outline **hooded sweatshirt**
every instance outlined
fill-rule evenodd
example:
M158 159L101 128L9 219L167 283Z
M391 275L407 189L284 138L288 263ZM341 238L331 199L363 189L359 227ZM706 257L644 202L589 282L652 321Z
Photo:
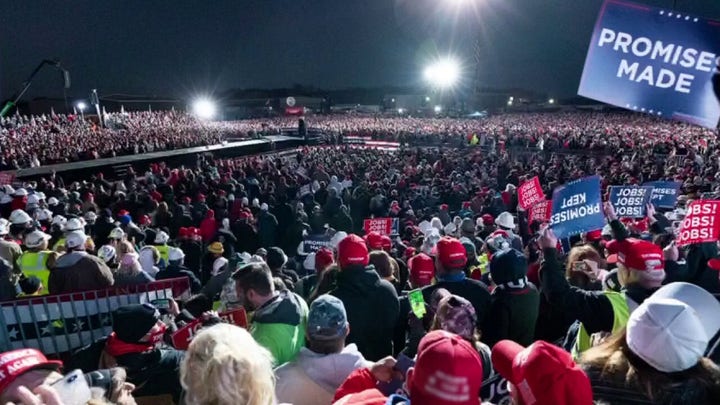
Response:
M294 293L287 291L280 291L277 296L268 301L255 311L252 325L250 329L251 334L258 343L270 351L274 359L274 365L281 365L295 358L305 343L305 330L307 321L308 307L304 300Z
M367 367L372 363L365 360L363 356L357 349L356 345L350 344L339 353L325 355L316 353L306 348L302 348L295 361L286 364L276 369L275 374L277 379L275 392L279 404L284 402L302 405L327 404L331 403L335 392L351 372L358 368Z

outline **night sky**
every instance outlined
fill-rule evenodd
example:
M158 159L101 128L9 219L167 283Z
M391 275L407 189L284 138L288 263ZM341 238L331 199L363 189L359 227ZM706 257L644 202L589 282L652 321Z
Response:
M59 58L72 75L71 96L84 96L95 86L100 93L153 94L187 97L194 94L218 92L230 88L261 88L290 86L297 83L325 88L419 84L423 66L434 57L451 53L463 61L466 86L475 73L473 47L478 38L481 48L481 80L496 87L523 87L561 97L575 95L593 25L602 0L466 0L461 8L456 0L174 0L62 0L3 0L0 15L0 100L9 97L43 58ZM59 74L49 69L39 75L28 96L62 97L62 86ZM705 17L720 19L720 0L678 0L678 10ZM672 0L643 0L645 4L670 8Z

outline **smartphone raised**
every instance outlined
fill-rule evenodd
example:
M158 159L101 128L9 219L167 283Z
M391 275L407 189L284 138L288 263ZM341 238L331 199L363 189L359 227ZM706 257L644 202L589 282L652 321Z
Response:
M572 270L576 272L584 272L588 270L588 266L585 262L579 261L575 262L573 262L572 266Z
M426 314L426 310L424 298L420 289L416 289L409 292L408 296L411 307L411 309L415 316L419 319L423 319L424 315Z

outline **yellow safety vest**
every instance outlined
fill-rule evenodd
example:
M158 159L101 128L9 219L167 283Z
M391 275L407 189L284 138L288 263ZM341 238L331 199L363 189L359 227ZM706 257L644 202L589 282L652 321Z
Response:
M48 255L50 251L33 252L29 251L24 253L18 258L17 263L23 274L28 277L34 276L40 279L44 288L41 295L48 294L48 285L49 271L46 264Z
M604 291L604 294L609 300L613 309L614 319L611 333L614 334L624 328L628 321L630 313L630 308L627 301L627 298L624 292ZM590 336L582 324L581 324L574 344L572 348L572 356L577 361L582 353L593 346Z
M166 265L169 263L169 248L171 248L167 245L154 245L157 250L161 259L163 259Z
M58 252L64 252L65 250L65 245L66 239L65 237L61 237L53 246L52 250Z

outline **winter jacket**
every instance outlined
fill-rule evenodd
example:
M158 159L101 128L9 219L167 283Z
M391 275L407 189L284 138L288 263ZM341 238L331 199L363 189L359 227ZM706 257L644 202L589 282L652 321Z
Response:
M258 218L258 235L260 246L266 248L266 249L275 245L276 243L276 237L278 228L278 224L277 220L274 215L268 212L262 212Z
M289 291L280 291L277 296L271 299L256 310L254 314L250 332L254 339L262 346L269 350L273 356L274 365L281 365L295 358L305 343L305 333L308 311L307 305L301 297Z
M485 325L482 329L483 333L482 338L485 343L491 347L500 340L512 340L523 346L529 346L534 340L535 328L539 310L539 292L534 285L530 284L527 288L517 291L495 289L491 296L491 303Z
M114 285L118 287L124 286L143 285L155 281L155 279L146 272L141 270L139 273L132 275L121 273L114 273L113 276L115 281Z
M186 267L181 265L180 266L172 264L170 264L167 268L158 272L155 277L155 280L172 279L172 278L187 277L190 284L191 293L195 294L199 292L202 286L199 279L195 275L195 274Z
M108 267L102 260L95 256L90 255L83 251L74 251L60 256L50 270L50 275L48 281L48 289L50 294L58 294L78 291L95 290L107 288L114 284L114 278L112 273Z
M204 254L202 246L199 242L187 239L186 239L179 242L179 247L183 252L185 254L184 265L197 276L201 273L202 265L202 261Z
M346 308L348 320L351 326L347 342L356 344L361 353L369 360L376 361L393 354L393 335L395 326L399 316L399 303L395 288L387 281L381 279L372 265L366 267L358 266L349 266L341 270L337 277L337 287L329 293L335 296L341 300Z
M430 303L433 292L439 288L443 288L447 290L452 294L465 298L472 304L476 312L478 328L482 328L486 318L489 316L489 310L491 301L491 297L487 287L483 282L464 277L463 273L440 280L435 284L423 288L421 289L425 303Z
M204 242L209 243L214 235L217 229L217 223L214 217L214 211L209 210L206 218L202 220L199 230L200 230L200 234Z
M276 382L275 390L278 403L290 403L298 405L330 404L337 389L354 370L365 367L369 367L371 363L365 360L354 344L350 344L339 353L325 355L316 353L306 348L302 348L296 359L280 367L275 370Z

